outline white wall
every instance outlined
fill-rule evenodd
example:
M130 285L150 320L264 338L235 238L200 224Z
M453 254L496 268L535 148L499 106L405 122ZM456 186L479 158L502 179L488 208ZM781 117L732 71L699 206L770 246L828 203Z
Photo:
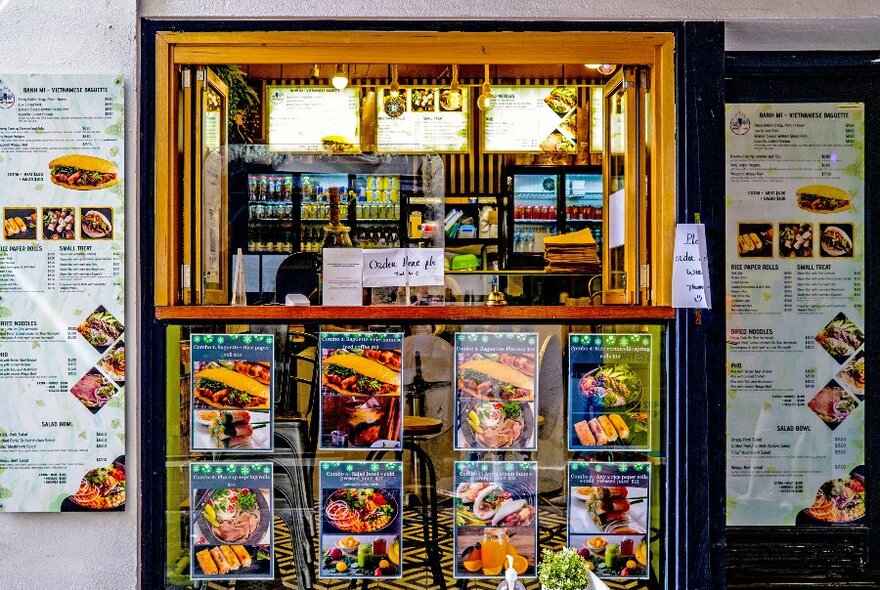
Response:
M732 20L727 28L729 49L880 49L880 3L876 0L849 0L845 3L825 0L802 0L798 2L760 1L632 0L628 2L577 0L563 3L487 0L370 0L340 0L331 3L324 0L263 0L141 0L139 15L158 18L233 18L237 17L318 18L494 19L503 14L506 19L583 20ZM127 295L131 311L126 320L128 339L135 332L136 260L135 230L139 199L136 192L137 0L0 0L0 73L119 73L127 79L127 209L128 238ZM135 587L137 572L137 427L136 354L130 354L128 370L134 377L128 384L129 403L127 465L130 473L127 511L123 514L0 515L0 587L4 590L59 588L122 590ZM131 351L136 350L137 342L129 341ZM839 19L830 24L820 19Z
M136 332L135 233L137 214L135 159L136 83L136 0L0 0L0 73L119 73L125 77L127 106L126 191L129 198L126 209L128 265L126 271L127 296L130 312L126 318L126 338L133 353L132 336ZM137 574L137 467L136 354L129 354L127 370L135 378L129 378L127 390L127 469L129 481L126 512L107 514L0 514L0 587L4 590L33 590L53 588L119 590L136 587Z

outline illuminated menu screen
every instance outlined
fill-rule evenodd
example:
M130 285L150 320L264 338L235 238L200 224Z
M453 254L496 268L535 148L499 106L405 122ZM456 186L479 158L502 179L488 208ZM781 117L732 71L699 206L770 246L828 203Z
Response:
M469 146L469 114L468 89L462 88L458 96L448 88L436 87L417 87L401 88L398 95L404 99L405 107L399 117L392 117L387 114L384 104L391 99L388 87L377 89L377 151L388 153L467 153Z
M351 88L340 90L324 87L299 87L271 86L267 88L268 104L268 142L272 151L305 152L355 153L360 152L360 128L359 89Z
M539 152L560 153L575 153L577 149L577 130L578 98L577 88L567 86L493 87L491 91L495 98L495 106L482 114L483 151L487 153L512 152L519 153Z

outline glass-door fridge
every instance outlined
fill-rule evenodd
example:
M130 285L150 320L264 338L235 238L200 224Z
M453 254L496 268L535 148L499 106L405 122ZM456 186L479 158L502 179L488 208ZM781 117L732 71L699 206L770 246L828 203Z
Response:
M589 229L601 252L601 234L603 207L601 166L515 166L507 170L506 229L506 250L505 263L507 268L544 268L544 240L551 236Z

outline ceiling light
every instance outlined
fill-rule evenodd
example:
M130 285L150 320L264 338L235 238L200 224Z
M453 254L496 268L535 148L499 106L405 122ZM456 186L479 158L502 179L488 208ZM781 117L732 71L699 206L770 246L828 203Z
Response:
M477 100L477 105L480 110L487 111L494 107L496 101L494 96L491 92L491 86L489 80L489 64L484 64L484 81L481 88L481 93Z
M337 64L336 71L331 80L332 85L338 90L341 90L346 88L348 84L348 79L346 75L343 71L342 65Z
M617 66L614 64L601 64L597 69L600 74L607 75L611 74L615 71Z
M446 103L451 110L457 110L461 108L463 100L458 77L459 70L457 65L453 64L452 67L452 76L449 93L446 97Z
M384 98L383 105L383 110L388 117L395 118L400 117L404 112L406 108L406 102L404 97L400 93L398 82L398 66L395 64L391 66L391 83L388 95Z
M584 64L585 67L590 69L597 70L601 67L601 64Z

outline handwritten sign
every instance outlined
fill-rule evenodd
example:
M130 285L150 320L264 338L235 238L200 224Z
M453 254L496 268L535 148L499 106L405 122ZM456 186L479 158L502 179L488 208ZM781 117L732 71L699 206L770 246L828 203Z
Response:
M680 308L711 308L710 288L708 270L708 258L705 240L705 226L701 224L677 224L675 238L672 291L672 306Z
M406 258L407 279L410 286L433 286L444 285L444 250L440 248L408 248Z
M390 249L363 249L363 287L425 286L444 285L443 248L394 248Z

